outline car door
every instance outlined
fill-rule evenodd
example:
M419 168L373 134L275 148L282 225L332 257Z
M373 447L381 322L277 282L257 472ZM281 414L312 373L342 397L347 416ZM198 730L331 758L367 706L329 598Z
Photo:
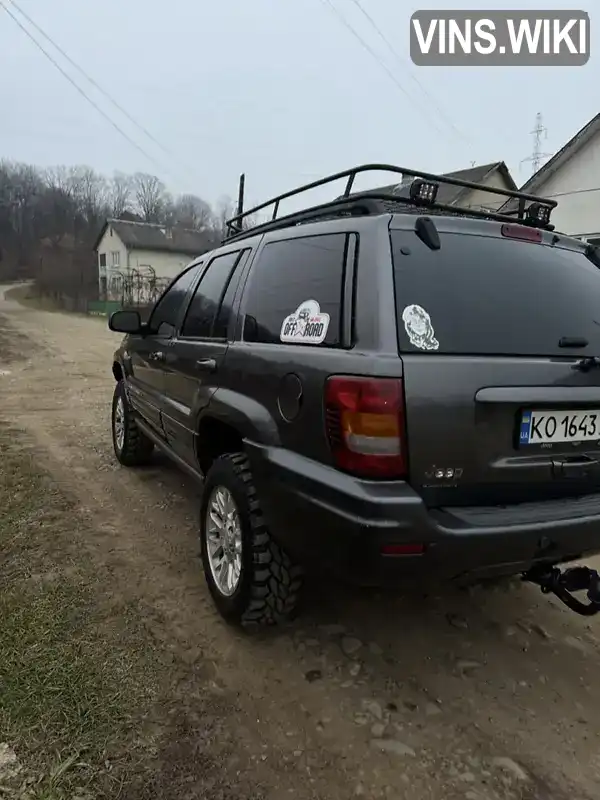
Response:
M150 315L147 326L147 332L140 336L132 337L128 343L128 351L130 359L130 374L128 384L130 402L135 410L159 435L164 436L161 413L164 402L165 380L164 370L167 360L167 353L176 330L189 291L197 276L200 266L192 265L177 277L160 297Z
M178 335L174 338L168 351L165 372L166 383L163 422L167 438L174 451L189 463L195 461L194 442L199 415L209 402L218 387L219 371L227 352L231 325L233 300L240 275L251 249L237 249L218 254L208 263L194 290Z

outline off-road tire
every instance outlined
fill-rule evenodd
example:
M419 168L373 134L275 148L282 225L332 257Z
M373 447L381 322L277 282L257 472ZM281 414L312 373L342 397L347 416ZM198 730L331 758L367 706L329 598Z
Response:
M122 380L116 383L112 403L111 426L113 445L116 457L120 464L129 467L144 466L150 463L154 447L153 442L138 428L126 393L124 384ZM124 433L123 446L119 447L115 431L115 415L120 401L122 402L124 411Z
M274 539L264 523L247 457L242 453L224 455L215 460L206 477L201 501L200 532L201 555L207 584L218 610L226 621L247 628L262 627L284 622L292 616L297 606L302 585L303 570L295 564ZM238 586L232 596L225 596L214 582L207 553L206 514L212 491L216 486L222 486L230 492L236 504L241 525L242 541L242 564Z

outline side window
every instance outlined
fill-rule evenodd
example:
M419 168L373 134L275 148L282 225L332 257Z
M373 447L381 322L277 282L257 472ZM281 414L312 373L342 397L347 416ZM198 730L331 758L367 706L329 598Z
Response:
M347 234L326 234L321 236L305 237L275 242L266 245L250 275L244 322L244 340L264 343L319 344L332 347L339 346L341 339L341 314Z
M234 269L230 275L214 324L213 335L214 338L227 338L229 327L233 314L233 305L238 282L235 278L240 274L244 267L248 256L251 250L246 248L242 253Z
M201 269L201 265L195 265L180 274L159 299L151 314L149 324L152 330L159 335L170 335L177 324L178 316L189 289Z
M218 256L211 261L205 273L202 277L191 301L181 331L181 337L198 338L221 338L226 336L231 312L231 304L227 307L229 311L221 304L240 256L240 251Z

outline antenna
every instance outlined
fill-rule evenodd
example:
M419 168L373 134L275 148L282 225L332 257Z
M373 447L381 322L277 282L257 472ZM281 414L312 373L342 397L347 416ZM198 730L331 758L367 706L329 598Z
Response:
M548 132L546 127L543 124L542 112L536 113L536 123L534 129L530 132L534 139L533 151L531 155L520 162L522 164L526 162L531 162L532 166L532 174L535 174L539 169L543 160L553 154L542 152L542 139L546 140Z
M238 198L237 208L237 212L236 216L240 217L243 213L244 198L245 180L245 174L241 174L239 179ZM241 228L242 221L240 218L240 230Z

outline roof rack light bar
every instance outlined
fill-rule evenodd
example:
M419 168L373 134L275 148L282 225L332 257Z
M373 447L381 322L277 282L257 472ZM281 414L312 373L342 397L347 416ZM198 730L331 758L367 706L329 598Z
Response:
M226 221L228 240L233 237L246 236L263 231L307 221L306 216L315 219L331 214L335 216L341 213L373 213L373 208L360 212L356 206L353 212L349 204L359 205L366 198L404 205L424 205L436 210L503 221L517 221L527 226L553 229L549 222L551 212L557 205L557 201L514 190L491 187L457 178L416 171L397 166L384 164L366 164L333 174L278 195L246 211L240 210L243 199L243 175L240 180L240 201L237 214ZM470 208L436 202L439 185L448 185L477 190L519 201L517 210L509 213L491 212L480 212ZM344 193L332 201L307 208L302 211L278 217L281 201L340 180L347 177ZM377 190L366 191L350 195L357 175L367 172L389 172L402 175L402 179L413 178L407 197ZM270 221L244 230L243 223L245 219L271 206L274 207Z

